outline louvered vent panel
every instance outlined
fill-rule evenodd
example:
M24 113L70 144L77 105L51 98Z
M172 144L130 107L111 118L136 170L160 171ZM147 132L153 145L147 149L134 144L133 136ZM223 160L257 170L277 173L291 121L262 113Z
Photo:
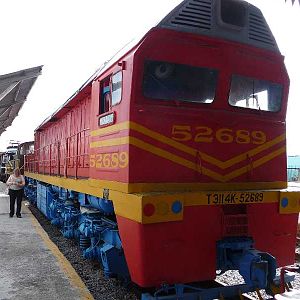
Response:
M171 23L178 27L191 28L198 28L207 30L211 30L211 24L212 6L211 1L201 0L191 0L181 9L177 15L172 18Z
M267 45L275 46L275 42L273 37L265 21L262 16L252 13L250 13L249 18L249 39L253 40L257 42L263 43Z
M235 215L225 215L223 221L223 236L247 236L248 234L248 219L246 214L239 214Z

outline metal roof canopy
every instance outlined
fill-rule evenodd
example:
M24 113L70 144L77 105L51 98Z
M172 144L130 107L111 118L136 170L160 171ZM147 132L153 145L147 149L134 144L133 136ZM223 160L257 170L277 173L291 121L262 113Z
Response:
M26 69L0 76L0 135L10 126L17 115L22 106L26 100L29 93L38 76L41 74L42 66Z

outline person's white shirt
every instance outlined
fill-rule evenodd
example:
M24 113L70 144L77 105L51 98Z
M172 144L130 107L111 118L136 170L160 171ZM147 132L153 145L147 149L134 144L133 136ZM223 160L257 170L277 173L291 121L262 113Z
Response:
M9 189L14 190L20 190L24 187L25 183L25 180L23 175L17 176L16 177L13 173L8 179L6 183L8 185Z

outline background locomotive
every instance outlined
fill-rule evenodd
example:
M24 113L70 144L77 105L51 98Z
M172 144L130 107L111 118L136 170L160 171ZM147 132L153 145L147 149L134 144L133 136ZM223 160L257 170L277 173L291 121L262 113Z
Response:
M7 147L6 151L0 154L1 168L0 180L4 182L6 182L6 181L15 168L20 168L21 173L24 174L24 156L34 152L34 143L33 141L21 143L11 141L9 146Z
M0 180L4 182L6 182L6 181L8 177L11 173L14 168L19 166L14 164L15 157L19 143L17 142L13 142L13 141L9 143L11 144L6 148L6 151L2 152L0 157L1 163L1 172L0 176L1 176Z
M238 269L247 284L238 288L242 291L266 287L269 292L274 282L276 267L293 263L299 205L299 193L287 189L285 123L289 79L276 42L261 12L255 7L245 2L232 0L185 0L126 52L121 53L99 70L58 110L39 126L35 133L34 154L26 156L27 195L54 224L59 226L66 237L78 239L84 256L101 260L106 275L130 279L141 287L154 287L214 279L218 270ZM144 295L144 299L151 299L151 295ZM219 294L210 294L211 299Z

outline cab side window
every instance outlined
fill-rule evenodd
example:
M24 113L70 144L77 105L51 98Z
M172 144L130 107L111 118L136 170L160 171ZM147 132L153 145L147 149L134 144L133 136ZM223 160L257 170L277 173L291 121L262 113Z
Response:
M120 103L122 98L122 71L120 71L114 74L113 73L112 80L112 106L116 105Z
M99 109L99 114L103 114L111 110L111 97L110 82L109 78L107 78L100 83L100 95L99 100L100 98Z
M100 87L100 93L99 114L103 114L111 110L113 106L114 106L120 103L122 98L122 81L123 77L122 75L122 71L118 71L117 73L113 74L102 81L101 80Z

